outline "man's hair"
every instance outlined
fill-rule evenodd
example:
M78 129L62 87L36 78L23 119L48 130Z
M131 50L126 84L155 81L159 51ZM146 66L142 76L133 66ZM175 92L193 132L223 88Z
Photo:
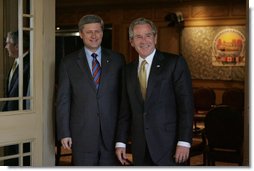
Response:
M18 31L14 31L16 32L9 32L8 31L7 36L11 41L12 39L12 43L15 45L18 45Z
M80 31L82 30L84 25L87 24L93 23L97 23L101 24L102 31L104 28L104 22L101 17L96 15L90 14L91 15L86 15L81 18L78 24L79 30Z
M10 40L11 39L13 44L16 45L18 45L19 34L18 31L14 31L12 32L8 32L7 34L7 38L8 36ZM29 49L30 44L29 35L27 32L23 32L23 48L25 49Z
M133 30L136 25L150 24L148 25L150 25L152 29L152 32L155 36L157 33L157 28L154 23L150 20L145 18L138 18L134 20L133 20L130 25L129 28L129 39L132 39L134 35Z

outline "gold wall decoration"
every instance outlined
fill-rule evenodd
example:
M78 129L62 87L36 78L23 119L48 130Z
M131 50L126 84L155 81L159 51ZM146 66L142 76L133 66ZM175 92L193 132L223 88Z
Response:
M216 35L213 42L212 53L212 64L215 66L244 66L245 62L245 37L241 32L236 29L234 29L229 28L221 31Z
M213 48L214 38L222 31L229 28L236 30L242 33L243 37L246 37L246 30L245 26L204 26L202 27L186 27L182 30L181 41L181 52L186 59L190 69L192 77L192 79L215 80L225 80L244 81L245 71L245 66L241 65L227 66L223 65L219 67L213 65Z

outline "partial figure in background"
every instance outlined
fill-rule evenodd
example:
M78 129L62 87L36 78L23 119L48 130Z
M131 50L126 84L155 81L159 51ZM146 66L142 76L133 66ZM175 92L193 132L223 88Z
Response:
M10 70L7 78L6 85L5 97L18 97L19 95L19 56L18 35L18 31L14 31L16 32L8 32L6 40L6 45L5 47L7 50L10 58L14 58L13 64ZM30 79L30 68L29 41L29 37L25 32L23 35L23 49L24 47L23 56L23 96L27 96L28 90L28 86ZM14 100L10 101L5 101L1 110L2 111L10 111L19 110L19 101L18 100ZM23 109L27 109L26 102L24 99L23 104Z
M103 35L104 23L100 16L94 15L86 15L81 18L78 25L79 29L80 37L83 41L85 47L63 58L59 68L59 78L57 92L57 109L56 113L57 129L57 137L61 142L63 147L67 149L72 149L73 164L77 166L106 166L119 165L115 153L114 144L117 121L120 108L120 104L122 85L122 73L125 62L124 57L120 54L112 51L101 46Z
M16 32L8 32L6 40L6 44L5 48L7 49L9 57L14 59L12 67L9 72L6 83L6 86L5 97L18 97L19 95L19 61L20 60L18 54L19 56L18 35L18 31L14 31ZM30 79L30 65L29 44L29 37L27 33L24 33L23 36L23 91L23 96L27 96L28 91L29 93L28 87ZM17 100L13 100L9 101L5 101L2 107L1 111L12 111L19 110L19 101ZM5 156L9 155L18 154L19 150L18 146L12 145L14 146L9 146L4 148L4 152ZM20 159L17 158L13 159L8 159L4 161L4 166L19 166L19 160ZM26 166L30 166L31 164L30 159L26 157L25 157L23 161L23 165ZM23 110L28 109L27 102L27 100L23 100ZM30 148L29 144L25 144L23 148L24 148L25 152L30 150Z
M131 23L129 29L129 38L131 44L139 54L139 57L131 63L126 66L126 81L127 98L123 101L121 114L119 119L116 142L116 154L120 162L124 165L129 163L126 157L126 144L128 140L128 130L131 130L131 140L133 163L136 166L167 166L184 165L189 156L190 149L192 141L192 122L194 113L191 76L186 62L183 57L173 54L162 52L155 48L157 41L157 29L153 22L144 18L138 18Z

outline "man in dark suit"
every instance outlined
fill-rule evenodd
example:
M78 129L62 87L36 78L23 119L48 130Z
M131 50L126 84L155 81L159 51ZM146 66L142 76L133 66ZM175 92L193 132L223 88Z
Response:
M6 40L6 43L5 48L7 49L9 57L14 59L13 64L8 74L6 85L5 97L19 97L19 70L20 62L19 53L18 36L18 31L14 31L16 32L8 32ZM29 44L29 36L27 33L23 33L23 53L24 51L23 58L23 96L27 96L27 94L29 91L28 84L29 86L30 76L30 65ZM19 110L19 101L17 100L13 100L9 101L5 101L3 104L1 111L12 111ZM18 146L10 146L4 147L4 154L5 156L9 155L18 154L19 152ZM19 162L17 157L17 159L9 160L5 160L4 163L5 166L19 166ZM24 158L23 166L30 166L31 164L30 159L28 158ZM25 151L29 151L31 147L27 144L25 144L24 149ZM23 109L28 109L26 100L24 100L23 103Z
M133 165L148 166L156 166L168 165L166 166L182 165L188 158L192 140L192 128L193 108L192 85L190 73L187 65L184 59L180 56L168 53L161 52L155 48L157 41L157 29L153 22L144 18L138 18L131 23L129 29L129 36L131 44L139 54L139 58L127 65L125 73L126 75L126 83L127 99L123 102L121 115L119 117L118 129L116 141L116 154L119 160L123 164L128 164L125 147L128 139L128 135L129 125L131 125L131 141L133 160Z
M93 15L86 15L79 20L79 32L84 44L83 48L63 58L59 68L59 76L57 100L57 135L64 148L72 149L73 159L73 164L81 166L106 165L114 165L118 164L114 151L114 142L117 120L120 107L121 90L122 82L122 71L125 64L124 57L118 53L112 51L101 46L104 25L103 21L99 16Z
M5 48L7 49L9 57L14 59L12 67L10 70L7 78L6 87L5 97L19 97L19 65L20 61L19 57L18 36L18 31L14 31L16 32L8 32L6 40L6 44ZM23 96L27 96L28 90L28 86L30 79L30 68L29 47L29 39L28 35L24 33L23 36L23 45L24 49L23 60ZM5 101L2 107L2 111L10 111L19 110L19 101L18 100L14 100L10 101ZM23 104L23 109L27 109L26 105L26 101L24 99Z

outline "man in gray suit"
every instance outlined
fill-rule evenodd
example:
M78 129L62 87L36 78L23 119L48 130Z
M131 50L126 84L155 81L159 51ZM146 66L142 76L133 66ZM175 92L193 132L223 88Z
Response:
M73 164L78 166L113 165L117 165L117 160L115 155L114 146L115 131L119 110L121 94L122 78L122 71L125 64L123 55L101 47L104 25L103 21L99 16L93 15L86 15L81 18L78 25L80 36L84 44L83 48L63 58L59 68L59 81L57 99L57 135L64 148L72 149L73 159Z
M121 116L119 118L118 129L116 143L116 154L119 160L123 164L129 164L126 155L126 151L125 147L128 139L128 133L130 124L133 161L133 165L148 166L167 166L182 165L188 158L192 140L193 99L192 94L192 83L190 73L187 65L183 57L173 54L161 52L155 48L157 41L157 29L153 22L144 18L138 18L131 23L129 29L129 36L131 44L139 54L139 57L131 63L126 66L126 84L127 98L123 104Z

